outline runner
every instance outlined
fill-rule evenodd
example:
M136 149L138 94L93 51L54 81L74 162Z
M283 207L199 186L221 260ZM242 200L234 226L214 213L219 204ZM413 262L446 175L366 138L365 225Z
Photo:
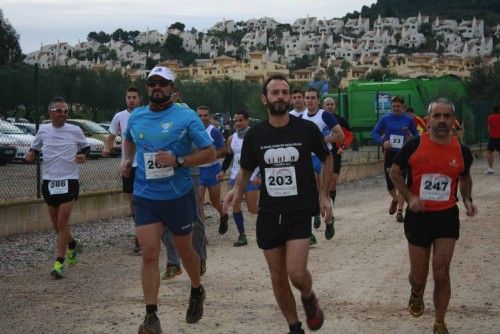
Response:
M245 110L240 110L235 112L234 121L236 132L227 139L226 146L226 158L224 159L222 169L218 177L222 178L232 161L230 176L230 186L233 187L235 182L235 178L240 169L240 163L241 151L245 136L249 129L249 113ZM259 171L257 168L252 175L244 190L248 211L254 214L258 213L258 200L260 185L260 179L258 176ZM233 215L239 234L238 238L234 244L234 247L240 247L248 244L245 232L243 215L241 211L241 201L233 206ZM228 227L226 222L226 225L220 225L219 234L226 234Z
M258 246L263 250L269 269L274 293L278 304L288 324L292 334L303 333L302 325L298 318L295 301L289 281L299 290L306 314L308 327L312 330L320 330L325 319L316 296L312 289L312 279L307 267L311 218L320 210L326 221L330 221L332 215L328 191L332 173L332 158L326 146L322 135L316 126L297 117L290 117L287 111L290 103L290 90L286 78L280 75L273 75L265 82L261 99L268 109L269 118L250 129L244 140L241 156L241 168L236 176L234 188L228 192L224 200L224 209L240 202L253 170L258 166L264 179L256 226ZM312 152L323 162L322 187L319 195L315 183L315 177L312 165Z
M126 91L126 99L127 109L121 111L114 115L109 128L109 133L102 151L103 157L108 157L115 143L116 136L121 136L127 127L129 115L135 108L139 106L141 102L141 98L139 90L135 87L131 86ZM132 214L134 213L133 209L132 200L133 187L135 172L137 165L136 159L134 158L130 177L126 178L122 176L122 191L127 194ZM134 239L134 245L131 253L135 255L140 255L141 250L136 236ZM124 156L123 147L124 139L122 136L121 140L121 158L123 162Z
M308 88L305 93L305 98L307 110L301 117L312 122L316 125L323 135L328 148L330 151L332 148L332 143L338 142L343 143L345 136L335 117L331 114L322 109L319 108L320 104L319 91L314 88ZM313 166L316 176L316 183L319 192L321 185L320 172L321 174L321 163L317 156L312 156ZM327 241L334 237L334 228L333 221L327 221L326 223L325 234ZM321 221L318 213L314 218L313 225L315 229L319 228ZM317 243L315 236L311 234L310 244L313 245Z
M197 114L189 108L173 103L175 91L174 76L167 67L158 66L152 69L147 79L147 87L149 98L149 105L137 109L131 114L125 136L124 148L125 158L122 164L122 170L125 177L129 176L134 156L137 156L137 169L134 184L134 195L133 199L135 216L136 232L142 251L142 284L146 306L146 315L143 323L139 328L139 333L162 333L157 313L157 301L160 282L159 259L162 232L165 226L172 234L175 247L190 278L191 290L189 305L186 315L186 322L193 323L199 321L203 315L203 305L205 298L205 291L201 284L200 275L200 260L192 245L192 226L196 212L196 204L194 196L191 176L188 168L215 160L215 151ZM200 148L191 154L192 144Z
M397 212L396 219L399 222L403 222L404 218L403 214L404 198L400 196L389 176L389 171L397 154L401 149L406 141L412 137L418 137L419 135L413 120L408 114L403 113L404 99L400 96L394 96L392 99L392 112L382 117L377 123L372 132L372 136L375 142L383 145L384 153L384 170L388 192L391 195L392 199L389 209L389 214L392 215ZM406 175L406 170L402 169L404 178Z
M71 266L77 264L77 256L81 249L81 243L72 237L69 225L70 214L79 194L79 170L77 165L86 162L86 154L90 151L90 147L81 129L77 126L66 123L69 112L68 103L61 97L54 97L50 103L48 111L51 123L41 125L30 149L24 159L29 163L33 162L38 154L43 153L42 167L43 171L42 194L47 205L50 219L57 234L57 243L56 260L53 265L50 275L57 279L64 278L64 264Z
M298 89L294 89L292 92L291 99L291 103L294 108L294 109L289 112L292 115L297 117L301 117L303 113L307 110L304 103L304 93L303 91Z
M205 192L208 187L209 196L211 205L217 210L220 216L219 225L227 225L228 219L228 215L222 213L221 194L221 186L220 181L217 176L221 169L221 165L218 160L213 162L199 166L200 179L199 196L201 212L202 212L204 218L204 208ZM216 150L217 159L224 158L226 153L224 139L221 133L211 122L212 121L209 108L206 106L200 106L196 109L198 114L205 127L205 129L211 140Z
M459 216L457 204L457 190L459 189L468 216L475 216L478 210L471 200L472 180L469 172L473 157L470 150L459 143L458 139L452 135L452 127L455 120L455 112L453 104L448 99L440 98L429 105L429 132L407 142L397 156L390 171L390 176L396 187L408 203L404 224L405 234L409 244L410 271L409 278L411 289L409 304L409 312L416 317L423 315L425 305L423 299L429 268L429 261L432 249L432 262L434 285L435 324L433 330L434 334L443 334L448 333L444 320L451 293L450 274L450 265L456 241L459 237ZM409 170L408 184L406 186L401 172L407 169Z
M488 116L487 122L489 138L486 155L488 165L488 169L486 170L485 174L489 175L494 174L493 163L494 159L493 155L495 150L500 156L500 106L495 106L493 110L493 114Z

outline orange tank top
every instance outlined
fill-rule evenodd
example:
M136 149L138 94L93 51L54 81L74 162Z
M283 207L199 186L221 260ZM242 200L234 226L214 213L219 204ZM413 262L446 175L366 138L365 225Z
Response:
M454 136L449 144L440 144L431 141L428 133L423 133L420 138L420 144L408 161L411 168L411 176L413 181L411 185L410 191L424 201L424 205L425 211L438 211L447 209L453 207L457 201L457 191L460 174L464 172L464 159L462 153L460 144Z

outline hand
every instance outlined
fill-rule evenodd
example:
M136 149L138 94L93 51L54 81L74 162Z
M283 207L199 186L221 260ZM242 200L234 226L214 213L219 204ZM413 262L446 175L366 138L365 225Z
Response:
M331 221L333 216L332 211L332 209L330 203L330 199L328 196L324 195L320 195L320 209L321 215L324 219L325 222L329 222Z
M464 201L464 205L466 209L466 215L470 217L472 217L476 215L478 211L476 205L472 203L469 199L465 199Z
M234 207L235 203L240 202L240 204L242 199L240 193L239 197L234 188L225 194L223 201L223 206L222 208L223 214L227 214L228 208L230 207Z
M132 166L132 162L129 160L123 160L121 163L121 171L124 178L128 178L131 176Z
M160 150L156 153L155 158L155 160L158 165L162 167L165 167L176 166L176 158L169 152L161 150Z
M216 175L216 177L218 181L222 181L224 177L224 173L225 172L221 171Z
M77 154L76 156L76 160L77 164L82 164L86 162L86 158L85 154Z
M344 153L344 149L341 147L340 146L337 150L337 154L340 155L342 155Z
M385 149L389 149L391 146L391 144L389 140L385 141L383 143L383 148Z
M409 209L413 212L419 212L424 211L424 202L417 197L412 195L408 202L408 205Z
M110 151L107 147L103 147L102 152L103 153L101 153L103 157L109 157Z
M28 151L25 155L25 161L28 163L30 163L34 161L36 156L34 150L32 150Z

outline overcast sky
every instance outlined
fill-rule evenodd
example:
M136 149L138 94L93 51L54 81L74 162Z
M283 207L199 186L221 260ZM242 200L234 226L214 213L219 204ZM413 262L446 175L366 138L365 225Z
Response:
M117 29L145 31L149 28L165 33L168 26L177 21L184 23L187 29L194 27L198 30L205 30L224 18L238 21L267 16L275 18L279 23L292 23L295 19L309 15L320 19L344 16L347 12L360 11L363 5L371 5L376 0L287 0L247 0L243 1L233 0L185 0L179 1L161 0L16 0L0 0L0 6L6 19L11 23L20 36L20 43L24 54L40 49L40 43L49 44L59 42L67 42L73 45L79 41L85 41L89 32L101 30L109 34Z

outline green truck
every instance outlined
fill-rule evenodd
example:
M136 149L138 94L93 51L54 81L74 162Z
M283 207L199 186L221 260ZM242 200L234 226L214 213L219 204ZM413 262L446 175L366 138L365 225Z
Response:
M347 119L356 137L358 145L368 145L373 144L371 132L379 118L390 111L390 100L392 96L399 95L405 99L405 105L414 109L419 116L425 116L427 107L432 100L438 97L445 97L451 100L455 105L458 118L465 123L469 123L467 119L470 118L470 123L473 127L472 111L464 102L466 95L465 87L458 77L444 76L437 78L391 79L381 82L370 82L356 81L351 83L345 92L339 92L323 96L323 98L327 96L334 97L337 101L338 113Z

